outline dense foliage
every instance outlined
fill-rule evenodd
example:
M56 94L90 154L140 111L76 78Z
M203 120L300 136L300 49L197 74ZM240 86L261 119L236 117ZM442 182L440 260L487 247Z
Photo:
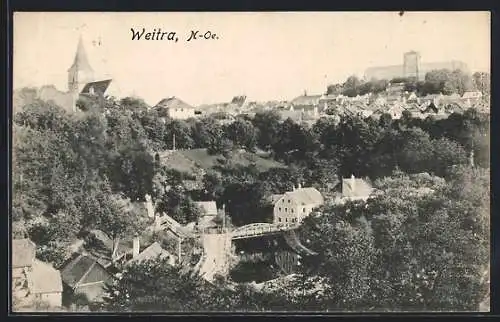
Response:
M270 294L259 292L246 286L239 286L234 290L209 286L174 267L155 262L130 267L121 280L110 288L118 293L109 298L107 309L149 310L190 310L345 309L362 307L375 310L412 309L474 309L484 294L483 274L488 257L489 153L489 117L472 109L463 114L453 114L447 119L413 119L407 115L396 121L386 115L378 121L356 117L346 117L337 122L326 118L320 119L311 127L288 120L282 121L275 112L263 112L250 119L241 117L232 122L222 122L213 116L183 121L169 119L137 99L127 98L118 102L112 99L86 102L85 113L70 114L54 104L33 99L15 115L13 133L13 183L12 218L17 235L28 235L38 246L38 255L58 266L66 258L68 246L81 232L96 228L103 230L116 242L121 238L143 229L147 223L130 204L145 200L146 193L153 196L157 210L166 212L182 223L194 222L201 213L192 200L216 200L219 205L224 204L234 226L271 220L270 194L286 192L298 183L316 187L326 194L333 189L341 178L352 175L371 178L382 193L366 204L358 203L323 207L316 216L307 217L302 233L311 248L321 253L318 257L303 259L304 276L327 284L322 293L311 290L317 281L306 280L292 287L303 295L292 296L282 289ZM226 162L203 173L201 191L191 191L184 186L186 175L158 164L154 156L156 152L172 148L174 137L176 149L205 148L211 153L227 155ZM242 167L231 163L231 153L238 149L266 153L288 167L260 171L253 165ZM419 193L421 187L432 189L432 193ZM476 167L469 166L472 151ZM431 74L428 81L439 83ZM444 82L446 88L454 87Z

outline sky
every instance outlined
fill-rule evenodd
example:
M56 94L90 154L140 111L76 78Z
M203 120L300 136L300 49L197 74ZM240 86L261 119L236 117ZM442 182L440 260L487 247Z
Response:
M404 52L415 50L420 52L423 62L461 60L473 71L490 71L490 12L405 12L402 16L395 12L250 12L246 13L226 12L166 13L20 12L14 14L13 51L13 83L15 89L27 86L55 85L60 90L67 91L67 71L73 61L79 37L83 39L90 63L99 79L113 78L109 94L119 97L136 96L153 105L165 97L175 96L192 105L226 102L236 95L245 95L252 101L277 100L288 100L303 94L322 94L328 84L342 82L352 74L362 77L367 67L402 64ZM165 32L176 32L179 42L155 40L132 40L131 28L151 30L160 28ZM199 30L201 34L208 30L217 35L218 39L186 41L192 30Z

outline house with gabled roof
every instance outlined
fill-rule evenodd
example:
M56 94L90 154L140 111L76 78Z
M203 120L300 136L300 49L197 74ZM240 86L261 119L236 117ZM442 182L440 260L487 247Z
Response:
M357 178L353 175L349 178L342 178L341 187L340 198L335 202L339 203L343 203L347 201L357 200L361 200L366 201L371 195L374 190L371 184L367 181L361 178Z
M62 297L63 287L61 273L50 264L35 259L33 263L33 268L29 280L29 288L36 301L48 303L52 307L62 307Z
M74 294L83 294L89 302L100 302L105 294L105 287L106 283L111 282L113 277L111 273L92 256L88 254L77 254L64 266L61 272L63 284Z
M12 239L12 278L22 278L26 274L32 270L33 262L35 258L36 246L30 239L25 238L23 239Z
M274 205L274 223L292 224L299 223L312 212L313 209L324 204L324 199L320 192L316 188L310 187L302 188L299 183L298 187L293 189L293 191L285 192L279 200Z
M62 303L62 285L60 272L54 268L51 264L43 262L35 258L36 246L30 239L14 239L12 242L12 294L16 301L18 306L26 306L31 307L34 301L47 303L51 308L61 307Z
M304 95L294 98L290 103L290 110L296 111L300 111L311 116L315 116L319 115L320 101L323 95L308 95L305 92Z
M184 120L196 116L196 109L192 106L183 101L175 96L170 96L172 97L165 98L156 104L154 108L161 111L173 119L180 119Z
M134 252L133 256L125 265L125 267L134 263L138 263L149 260L153 260L159 258L163 259L167 258L170 265L175 265L175 260L174 256L164 249L161 246L157 241L153 243L140 252L139 251L139 242L136 238L134 245Z

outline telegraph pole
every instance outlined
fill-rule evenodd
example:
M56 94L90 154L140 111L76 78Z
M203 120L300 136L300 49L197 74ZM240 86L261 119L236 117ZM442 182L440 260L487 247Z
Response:
M226 221L225 216L225 204L223 204L222 211L222 228L224 232L225 229L225 219Z
M182 241L180 236L178 236L178 255L179 265L181 261L181 243Z

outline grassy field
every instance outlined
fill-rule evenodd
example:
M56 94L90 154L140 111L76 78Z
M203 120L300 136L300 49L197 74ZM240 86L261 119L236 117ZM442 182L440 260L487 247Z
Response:
M192 175L194 175L197 169L209 170L221 164L226 161L230 161L234 164L244 166L255 165L259 171L266 171L272 168L286 167L284 165L273 160L261 157L254 153L243 151L233 153L230 160L227 160L223 155L210 155L206 149L192 149L190 150L179 150L160 154L160 159L163 164L175 170Z

